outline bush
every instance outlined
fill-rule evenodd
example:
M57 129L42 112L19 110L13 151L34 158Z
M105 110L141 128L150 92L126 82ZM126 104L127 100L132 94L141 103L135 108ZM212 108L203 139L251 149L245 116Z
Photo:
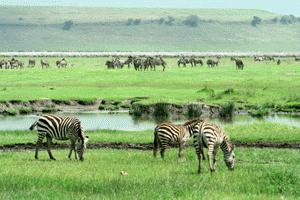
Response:
M233 117L234 113L235 106L233 102L232 102L225 104L221 105L220 111L219 112L219 116L222 118L231 119Z
M170 26L173 25L174 25L175 18L171 16L168 16L166 22L165 20L165 24Z
M28 114L32 112L32 108L30 107L20 107L19 109L19 113L22 114Z
M196 104L190 104L189 106L188 104L187 111L187 115L189 119L198 118L202 115L202 109L200 105Z
M72 20L67 20L69 21L65 21L62 28L63 30L67 30L67 31L71 29L74 24Z
M141 23L141 19L135 19L133 22L134 25L139 25Z
M250 110L248 113L253 117L262 118L264 116L269 114L269 110L267 108L263 108L261 107L255 110Z
M3 112L4 115L11 115L12 116L17 115L17 111L16 110L12 108L7 108L9 109L5 109Z
M197 27L199 25L200 19L197 15L191 15L189 16L183 21L184 25L192 27Z
M135 19L129 18L127 21L126 25L129 26L133 24L134 20Z
M92 99L87 99L83 100L78 100L78 102L77 100L78 104L83 105L91 105L95 104L96 100Z
M169 118L170 114L169 109L169 105L165 103L157 103L156 105L155 103L153 115L156 122L161 122L165 121Z
M42 109L42 113L50 113L57 112L57 109L54 107L45 107Z
M259 24L261 24L262 20L260 17L254 16L253 17L253 18L251 22L251 25L255 27Z
M293 15L286 15L282 16L280 20L279 20L281 24L286 24L284 25L296 23L298 21L296 17Z
M165 19L163 18L161 18L158 20L158 24L162 25L165 21Z

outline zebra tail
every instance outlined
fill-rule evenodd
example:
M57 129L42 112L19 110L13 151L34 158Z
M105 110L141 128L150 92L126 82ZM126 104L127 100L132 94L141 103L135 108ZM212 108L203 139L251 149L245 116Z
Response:
M153 150L157 150L158 148L159 143L158 138L157 132L157 128L155 128L154 133L154 139L153 146Z
M31 130L31 131L36 127L37 123L37 121L36 121L30 126L29 130Z

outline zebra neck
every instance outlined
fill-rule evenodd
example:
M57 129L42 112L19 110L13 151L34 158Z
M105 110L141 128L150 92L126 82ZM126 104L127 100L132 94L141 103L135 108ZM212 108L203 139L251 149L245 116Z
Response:
M224 159L228 160L226 159L228 159L230 155L229 144L227 138L224 137L224 138L221 144L220 145L220 146L222 150L224 155Z
M193 126L189 125L186 125L185 127L186 131L186 135L187 133L190 138L194 133L194 129Z

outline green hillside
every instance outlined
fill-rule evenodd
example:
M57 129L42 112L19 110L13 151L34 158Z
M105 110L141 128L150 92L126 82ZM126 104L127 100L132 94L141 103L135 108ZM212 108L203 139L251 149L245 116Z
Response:
M273 23L272 19L279 16L278 14L257 10L211 9L174 9L106 8L50 7L0 7L0 37L1 51L119 51L263 51L267 52L276 51L299 51L300 35L299 36L300 23L285 25L278 23ZM197 15L199 18L198 27L184 26L184 20L191 15ZM250 22L253 16L258 16L263 19L263 23L255 27L251 26ZM72 20L73 24L69 30L63 30L63 22ZM140 19L139 25L127 25L128 19ZM171 25L166 24L169 15L173 20ZM161 25L159 21L162 17L164 21Z

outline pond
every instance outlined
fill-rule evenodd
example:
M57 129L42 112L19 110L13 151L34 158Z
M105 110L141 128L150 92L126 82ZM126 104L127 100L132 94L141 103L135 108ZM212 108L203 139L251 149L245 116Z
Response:
M113 114L106 112L97 112L75 111L66 111L58 114L76 116L80 119L85 130L96 130L101 129L120 130L133 131L154 129L157 123L152 119L137 119L133 118L128 112L120 112ZM219 119L211 119L216 123L225 126L229 124L249 124L259 122L270 122L298 127L300 127L300 116L296 115L278 114L266 116L260 119L251 117L251 116L243 114L235 115L231 121L223 121ZM0 116L0 131L7 130L28 130L31 124L38 119L39 115L21 115L17 116ZM183 119L171 119L172 122L177 123L181 123L187 120Z

